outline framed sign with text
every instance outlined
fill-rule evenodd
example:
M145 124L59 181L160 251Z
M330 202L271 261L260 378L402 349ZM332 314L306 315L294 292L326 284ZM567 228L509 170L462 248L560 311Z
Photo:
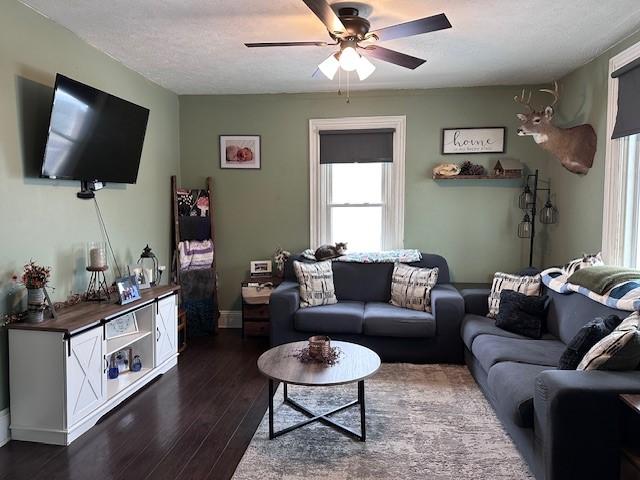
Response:
M446 128L442 130L442 154L465 154L488 153L505 153L505 149L506 127L484 127L482 128Z

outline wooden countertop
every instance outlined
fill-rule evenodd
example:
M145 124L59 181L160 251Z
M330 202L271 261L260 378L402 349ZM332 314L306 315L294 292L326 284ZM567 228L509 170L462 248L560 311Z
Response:
M57 319L50 319L40 323L31 323L21 322L9 324L8 329L61 332L67 334L72 334L77 331L100 324L102 320L133 310L148 303L152 303L154 299L176 292L181 288L177 285L167 285L141 290L141 299L122 306L114 300L107 302L83 302L59 311Z

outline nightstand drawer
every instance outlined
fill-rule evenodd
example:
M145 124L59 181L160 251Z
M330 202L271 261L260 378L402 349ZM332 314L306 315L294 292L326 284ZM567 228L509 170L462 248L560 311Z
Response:
M244 321L244 334L248 336L269 336L269 325L270 325L268 321L257 321L259 322L251 321Z
M265 320L269 319L269 304L253 305L249 305L245 304L243 307L243 315L246 320L254 319Z

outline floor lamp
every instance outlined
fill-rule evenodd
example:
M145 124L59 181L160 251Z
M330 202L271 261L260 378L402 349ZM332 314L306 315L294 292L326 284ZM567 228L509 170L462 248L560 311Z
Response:
M548 181L539 180L539 171L536 169L534 174L527 175L523 190L519 197L519 208L524 211L523 219L518 226L518 238L530 238L529 257L529 267L533 267L533 251L535 235L535 222L537 214L537 201L539 192L547 192L547 199L544 206L540 212L540 222L543 224L556 224L558 220L558 211L551 201L551 191ZM547 188L541 188L540 183L546 184Z

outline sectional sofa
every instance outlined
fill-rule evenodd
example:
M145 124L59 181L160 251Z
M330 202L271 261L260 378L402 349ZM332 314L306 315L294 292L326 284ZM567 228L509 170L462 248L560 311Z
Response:
M578 293L562 294L543 288L543 293L550 296L551 300L546 320L547 332L539 341L505 331L495 326L494 320L487 318L489 290L462 290L466 312L461 329L467 366L537 478L548 480L606 480L619 478L621 431L623 409L617 396L621 393L640 393L640 371L625 372L560 370L556 368L564 349L581 327L596 317L605 317L614 313L624 319L631 313L608 308Z
M298 286L290 261L285 270L285 280L271 296L271 344L275 345L307 339L312 334L326 334L335 339L354 342L373 348L386 362L441 363L465 363L537 479L552 480L606 480L619 478L622 410L618 394L623 393L640 393L640 371L629 372L557 370L558 362L566 346L582 326L596 317L615 314L623 318L631 313L609 308L578 293L560 294L543 287L543 293L551 297L546 323L547 333L538 341L497 328L493 319L487 318L489 289L457 291L450 283L447 261L439 255L423 254L422 260L412 265L439 268L440 274L432 293L432 313L410 311L389 305L392 264L361 264L334 262L332 267L338 304L300 309Z

